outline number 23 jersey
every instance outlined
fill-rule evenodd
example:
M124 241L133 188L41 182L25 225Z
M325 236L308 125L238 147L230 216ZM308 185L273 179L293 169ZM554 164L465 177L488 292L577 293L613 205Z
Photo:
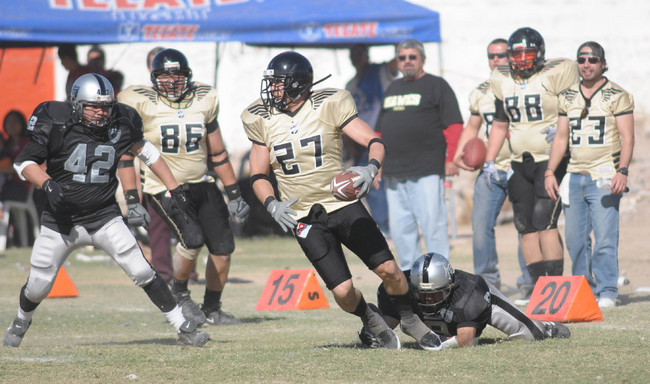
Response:
M342 155L342 129L346 123L357 117L357 112L354 100L348 91L336 89L324 89L315 91L295 113L284 113L274 109L272 114L264 106L260 98L244 110L241 116L246 134L253 143L266 146L270 153L270 163L277 180L281 200L287 200L298 197L298 202L290 207L297 212L296 218L306 217L313 204L319 203L329 212L339 209L354 202L345 202L334 199L330 191L330 184L333 177L343 170Z
M142 118L144 127L144 138L156 146L179 184L198 183L205 180L207 169L207 149L206 140L209 124L216 120L218 112L218 99L216 90L211 86L194 82L195 86L181 103L173 103L162 97L151 87L145 86L132 86L120 92L118 96L118 100L135 108ZM153 195L165 191L165 187L161 180L146 166L143 192ZM217 129L216 125L210 129Z
M548 160L550 152L550 144L546 140L546 129L557 125L558 109L558 96L562 91L579 82L579 75L576 62L566 59L552 59L545 62L544 67L538 72L526 79L513 79L508 66L504 65L495 68L490 77L491 89L497 99L502 102L510 123L510 140L513 161L523 162L522 154L529 151L537 163Z

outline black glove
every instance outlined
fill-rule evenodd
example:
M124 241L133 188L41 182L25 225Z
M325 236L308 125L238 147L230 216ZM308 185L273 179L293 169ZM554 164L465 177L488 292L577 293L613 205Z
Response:
M46 194L49 203L51 208L56 212L62 205L64 196L62 190L60 186L57 182L52 179L48 179L42 184L42 188Z
M179 186L169 191L173 202L176 207L182 212L187 213L189 209L189 201L181 186Z

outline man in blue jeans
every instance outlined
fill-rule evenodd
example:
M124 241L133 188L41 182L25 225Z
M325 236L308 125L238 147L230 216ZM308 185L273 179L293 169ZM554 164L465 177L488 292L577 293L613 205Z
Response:
M496 248L495 229L498 216L507 195L507 173L510 167L510 159L511 153L509 145L503 145L497 157L495 163L497 170L497 176L493 177L490 183L486 183L486 173L480 172L474 185L472 219L473 241L474 273L481 276L500 290L501 284L500 272L498 266L498 256ZM454 158L455 164L464 169L472 171L476 169L467 166L462 159L463 153L462 148L471 139L479 137L487 144L488 137L495 111L495 98L489 86L489 82L485 81L472 91L469 97L471 116L459 140L459 148ZM507 64L508 60L506 54L507 40L499 38L490 42L487 48L487 54L491 71L498 66ZM516 282L524 297L533 287L531 280L526 267L520 247L518 247L519 262L522 274Z

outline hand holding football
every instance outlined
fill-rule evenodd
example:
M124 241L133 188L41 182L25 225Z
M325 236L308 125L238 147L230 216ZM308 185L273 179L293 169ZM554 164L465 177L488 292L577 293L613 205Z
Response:
M361 176L355 172L343 171L334 176L331 182L330 189L332 194L337 200L346 201L352 201L356 199L356 196L359 191L359 188L354 188L353 183Z
M483 140L479 138L473 138L467 142L463 148L463 154L462 159L465 164L470 167L474 169L479 169L483 164L485 160L487 149L485 144Z

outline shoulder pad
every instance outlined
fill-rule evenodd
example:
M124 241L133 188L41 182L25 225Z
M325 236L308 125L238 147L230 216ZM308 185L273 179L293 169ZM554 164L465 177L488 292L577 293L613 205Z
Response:
M579 91L573 88L568 88L563 91L559 94L563 97L570 103L578 96L579 92Z
M483 94L486 94L490 89L490 83L489 81L485 81L479 85L476 89Z
M210 94L210 92L214 90L214 88L213 87L206 84L199 83L195 83L194 88L194 92L198 101L200 101L204 98ZM216 94L216 89L215 92Z
M66 124L71 123L72 112L72 108L70 104L66 102L53 101L49 101L40 104L34 111L29 120L27 130L29 135L41 135L48 136L54 126L58 126L65 127Z
M317 109L322 105L325 100L340 91L336 89L323 89L321 90L313 91L313 92L310 98L312 99L313 103L313 109ZM343 91L341 92L346 92L350 93L347 91Z
M508 65L501 65L496 68L495 69L495 73L498 73L506 77L510 77L511 74L510 69Z
M543 73L552 70L557 67L564 65L566 65L566 62L571 60L559 58L561 59L550 59L545 62L544 66L540 72L538 73Z
M261 117L265 119L270 119L271 115L268 110L264 107L263 103L259 100L258 101L249 106L246 110L251 115L257 116Z
M129 98L129 97L137 99L143 97L147 99L156 105L158 102L158 94L153 88L145 86L133 86L121 91L118 97L120 99ZM119 100L126 103L125 99L125 101ZM120 95L123 97L119 97Z

